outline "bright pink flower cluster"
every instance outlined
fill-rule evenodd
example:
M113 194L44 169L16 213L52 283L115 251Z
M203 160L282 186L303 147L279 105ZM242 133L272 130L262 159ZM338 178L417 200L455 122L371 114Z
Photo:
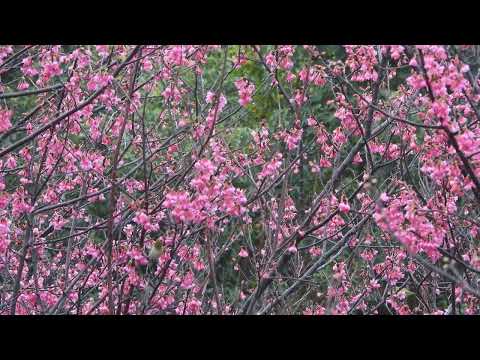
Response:
M11 128L12 124L11 125L11 120L13 113L11 110L3 109L0 106L0 132L2 132L6 131Z
M238 100L240 105L245 107L246 106L250 103L252 102L252 96L255 91L255 85L247 80L245 79L240 79L236 81L235 82L235 87L237 88L239 95L239 100Z

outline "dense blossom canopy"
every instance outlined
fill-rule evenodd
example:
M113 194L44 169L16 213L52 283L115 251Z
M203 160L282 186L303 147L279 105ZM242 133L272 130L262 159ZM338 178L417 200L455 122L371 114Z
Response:
M479 46L290 46L108 45L88 46L0 46L0 314L480 314L480 95Z

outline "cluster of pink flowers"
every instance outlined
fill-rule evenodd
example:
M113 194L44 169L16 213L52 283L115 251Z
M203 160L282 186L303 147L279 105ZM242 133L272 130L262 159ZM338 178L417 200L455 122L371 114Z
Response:
M149 232L158 230L159 226L158 224L152 224L151 221L150 217L147 215L142 211L137 211L133 220L135 222L141 226L142 226L145 231Z
M7 58L13 51L13 47L11 46L1 46L0 49L0 65L3 64L5 58Z
M244 107L248 105L248 104L252 102L252 96L255 91L255 85L247 80L245 79L240 79L236 81L235 82L235 87L237 88L239 95L239 104Z
M444 229L438 224L432 223L426 215L428 214L428 207L424 206L420 206L417 196L411 191L404 191L400 196L389 200L387 204L379 205L374 216L379 227L394 238L404 244L408 251L412 254L416 254L420 252L425 252L435 262L440 256L438 249L442 244L444 239ZM387 195L382 195L383 200L387 199Z
M52 77L61 75L63 72L61 67L59 63L55 61L52 62L44 63L43 68L41 74L41 78L43 83L45 83L52 78Z
M299 128L300 127L296 127L289 132L285 132L283 135L284 140L287 146L288 150L293 150L297 148L302 138L303 133L303 129Z
M8 247L10 242L9 239L9 235L10 229L9 222L2 214L2 218L0 218L0 252L2 255L6 251ZM0 264L0 267L2 267L2 264Z
M347 59L345 63L351 70L352 74L351 80L353 81L362 82L370 80L375 81L378 79L378 74L374 67L377 63L377 55L374 46L344 46L347 53Z
M3 109L0 106L0 132L2 132L6 131L11 128L12 124L11 125L11 120L13 113L11 110Z
M319 67L320 68L316 68L310 67L312 68L303 68L299 73L299 79L305 83L311 83L316 86L321 86L325 85L326 81L324 71Z
M170 192L166 194L164 204L165 208L172 210L172 215L177 221L199 223L207 220L210 226L217 216L217 211L221 211L231 216L242 216L246 211L244 205L247 200L242 190L238 189L233 186L222 182L224 175L220 174L216 175L218 168L213 162L208 159L203 159L196 162L195 167L196 173L190 184L195 191L192 197L186 191L180 192Z
M91 77L87 84L87 89L90 91L94 91L99 89L108 85L112 82L113 78L112 75L108 74L95 74L95 75Z
M283 163L283 155L280 153L276 153L272 159L264 165L261 171L257 176L260 180L271 177L273 177L278 174L281 167Z

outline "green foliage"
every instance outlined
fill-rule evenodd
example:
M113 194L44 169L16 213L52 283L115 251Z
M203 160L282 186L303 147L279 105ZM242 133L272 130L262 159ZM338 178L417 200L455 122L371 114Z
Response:
M109 213L109 204L108 199L101 201L97 201L87 206L87 212L88 214L96 217L101 219L105 219L108 217Z

